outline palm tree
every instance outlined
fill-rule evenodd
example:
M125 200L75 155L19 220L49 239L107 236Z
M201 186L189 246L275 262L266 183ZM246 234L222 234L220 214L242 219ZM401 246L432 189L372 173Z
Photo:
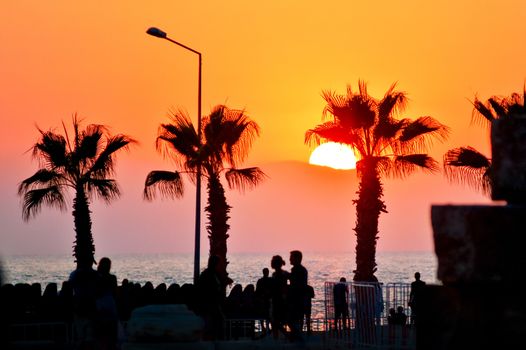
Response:
M452 149L447 151L443 160L444 170L446 175L450 181L465 184L487 195L491 195L492 180L491 182L492 163L491 159L472 147L467 146ZM489 126L494 120L506 118L515 115L522 115L526 114L526 86L522 95L515 93L508 97L502 97L494 96L489 98L485 103L481 101L476 97L473 103L474 107L472 117L472 122L478 122Z
M207 231L210 244L209 254L220 257L220 275L224 286L230 282L227 269L227 243L229 226L228 222L230 209L225 196L225 190L221 181L221 173L225 175L229 188L243 190L257 186L267 176L257 167L239 169L238 165L244 161L255 137L259 135L259 126L246 115L243 111L230 109L222 104L214 107L210 115L202 119L203 135L201 141L188 115L183 111L170 112L172 124L161 124L156 142L156 147L163 155L171 157L179 170L169 171L151 171L147 176L145 183L144 196L145 200L152 200L158 191L160 195L170 198L182 197L184 192L182 174L186 173L194 184L199 163L202 169L202 174L207 180L208 205L204 208L207 214Z
M18 194L23 197L23 210L22 214L25 221L36 215L44 204L63 210L67 209L66 195L70 189L74 191L73 208L74 227L76 236L73 247L73 254L78 267L90 267L95 263L94 256L95 249L91 229L91 219L89 205L92 198L97 197L108 203L120 196L120 191L115 180L107 177L114 175L115 158L116 152L123 149L128 149L129 145L136 142L128 136L120 134L112 136L108 132L107 128L101 125L92 124L80 131L80 121L75 114L72 121L73 127L73 141L70 138L63 122L65 137L53 131L44 131L38 129L41 135L39 140L32 148L32 155L40 161L41 168L32 176L22 181L18 188Z
M383 193L382 176L404 177L417 169L432 171L439 170L436 161L424 152L429 144L430 136L444 141L448 133L448 128L431 117L421 117L413 121L406 119L395 119L395 115L404 110L407 101L406 94L395 90L395 83L390 87L382 99L378 100L368 95L366 82L359 81L359 90L355 92L348 86L346 95L340 95L330 91L324 91L322 95L326 103L322 116L329 120L307 131L305 135L305 144L318 144L328 141L349 145L355 152L359 159L357 163L357 173L360 180L357 200L352 201L356 206L356 226L354 230L357 236L355 281L376 282L376 245L378 238L378 222L380 214L386 211L386 205L382 199Z

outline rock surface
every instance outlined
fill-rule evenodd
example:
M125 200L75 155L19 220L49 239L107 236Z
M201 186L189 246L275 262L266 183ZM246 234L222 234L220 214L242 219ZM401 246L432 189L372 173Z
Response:
M445 284L458 284L488 282L518 283L524 280L524 268L526 264L526 255L524 251L524 244L526 240L526 206L473 206L434 205L431 210L431 214L435 245L435 250L438 260L438 268L437 277Z
M515 115L505 118L496 120L492 122L491 138L492 142L492 169L491 173L492 183L492 198L495 200L505 200L509 203L521 203L526 204L526 115Z

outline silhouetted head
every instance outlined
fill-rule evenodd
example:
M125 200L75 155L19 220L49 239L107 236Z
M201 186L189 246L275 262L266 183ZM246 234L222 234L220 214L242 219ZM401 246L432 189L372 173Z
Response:
M419 272L415 272L414 276L416 281L420 280L420 278L421 276Z
M243 294L253 294L255 292L255 288L253 284L250 284L246 285L243 291Z
M264 277L268 277L269 275L269 269L267 268L263 268L262 273L263 271L263 275Z
M301 264L302 260L302 255L301 251L297 250L294 250L290 252L290 264L294 266L299 265Z
M219 257L215 255L211 255L208 260L207 268L211 270L216 270L219 264L220 260L220 258Z
M397 309L397 313L403 313L404 311L404 307L402 306L398 306Z
M111 261L108 257L104 257L100 259L97 267L97 271L100 273L105 274L109 274L109 273L111 269Z
M240 284L235 284L231 291L229 295L231 298L234 297L240 296L242 293L242 285Z
M394 316L396 312L394 308L390 308L389 311L389 315L393 316L393 314Z
M341 277L340 280L340 282L346 282L346 278L345 277Z
M276 255L272 257L271 262L271 267L276 270L280 270L281 268L281 267L285 265L285 261L283 259L280 255Z

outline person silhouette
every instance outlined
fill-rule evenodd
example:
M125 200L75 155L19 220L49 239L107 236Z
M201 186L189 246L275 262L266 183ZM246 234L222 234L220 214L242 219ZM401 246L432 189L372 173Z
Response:
M100 274L92 268L91 262L83 264L78 264L77 268L70 274L69 279L73 293L73 307L74 329L76 334L77 344L77 348L82 349L92 349L96 347L95 340L95 323L97 314L96 307L97 294L100 282Z
M280 255L274 255L271 260L271 266L274 270L272 277L271 307L271 323L273 336L276 340L279 336L279 331L286 335L285 327L287 291L287 281L289 278L289 273L281 268L285 265L285 262Z
M104 257L99 260L97 271L100 276L100 282L98 287L96 303L97 312L96 319L96 337L98 340L98 345L100 349L115 349L117 345L118 319L119 320L116 302L117 282L116 276L110 273L111 267L111 259Z
M307 286L306 293L304 301L304 314L307 331L307 335L309 335L310 336L312 332L311 325L312 302L312 300L315 296L314 288L312 286L308 285Z
M401 325L406 325L407 321L407 316L404 311L404 307L402 306L398 306L396 310L395 317L396 324Z
M396 312L395 308L389 308L388 313L387 321L389 326L395 325L397 322L396 316Z
M294 250L290 252L290 263L292 266L289 277L290 283L287 297L287 301L289 306L289 326L291 330L291 336L293 339L297 339L301 338L301 334L302 328L305 303L308 281L308 271L302 264L302 252L298 250Z
M224 322L225 318L223 312L223 306L225 298L219 275L219 265L220 257L213 255L209 257L207 267L200 274L197 285L198 297L197 305L199 305L199 309L198 313L202 316L205 322L204 336L205 340L213 340L222 339L224 335Z
M349 294L349 290L348 286L346 282L346 278L340 277L340 282L335 284L333 288L333 295L335 318L335 327L336 331L347 330L350 325L348 324L349 318L349 310L348 306Z
M415 281L411 283L410 294L408 305L411 309L411 324L417 324L418 315L420 306L420 301L422 290L425 287L426 283L421 280L421 276L419 272L415 272L414 277Z
M264 267L262 271L263 275L256 283L256 289L255 291L257 303L258 315L263 318L261 321L262 335L268 334L270 330L270 307L272 292L272 280L269 276L269 269Z

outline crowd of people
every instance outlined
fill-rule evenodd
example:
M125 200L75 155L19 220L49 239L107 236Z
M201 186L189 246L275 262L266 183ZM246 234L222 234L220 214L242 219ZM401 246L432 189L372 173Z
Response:
M304 324L306 324L307 333L311 333L310 320L314 290L308 283L308 271L302 264L303 255L299 250L290 251L290 263L292 267L290 271L284 270L285 261L280 255L273 256L270 264L273 271L271 276L268 268L262 269L263 275L257 282L255 287L249 284L242 293L246 294L243 302L241 285L237 285L233 287L228 298L224 294L225 286L221 285L217 269L219 262L218 257L210 256L207 268L201 273L197 286L199 298L201 302L196 312L205 319L205 339L220 339L225 334L224 329L225 313L229 313L230 318L244 318L236 312L236 305L243 305L244 311L253 310L251 317L261 320L263 337L271 334L276 339L282 336L293 341L301 341ZM252 294L253 298L245 297Z
M302 252L293 250L290 254L291 269L287 272L283 267L286 262L278 254L271 259L272 274L267 267L263 269L263 275L255 285L250 284L244 287L238 284L231 286L230 294L226 297L226 286L221 284L217 271L219 258L214 256L210 257L206 268L202 271L196 284L169 285L162 283L155 287L150 281L142 285L124 280L118 285L116 276L111 273L111 260L106 257L99 260L96 270L89 266L79 266L70 275L69 279L63 282L60 291L56 283L48 283L43 292L40 283L28 284L5 284L0 289L0 306L2 317L11 323L52 322L64 322L72 325L79 348L115 349L119 341L119 334L123 331L122 326L130 317L135 308L152 304L185 304L205 321L204 338L209 340L222 339L225 335L225 319L244 319L261 320L263 336L283 337L292 340L300 340L305 320L309 333L310 329L311 302L314 297L314 289L308 285L308 271L302 264Z
M213 255L209 258L207 267L202 271L196 284L169 285L162 283L155 287L150 281L142 285L124 280L118 285L116 276L111 273L111 259L101 258L95 271L91 266L85 267L79 266L62 285L60 292L55 283L48 284L42 294L40 284L3 285L0 290L0 308L4 318L14 323L56 321L62 321L73 324L79 348L116 349L122 331L122 324L128 321L134 308L152 304L185 304L204 319L204 339L211 340L223 339L225 335L225 320L242 319L261 320L262 336L280 337L293 341L302 341L304 327L311 334L310 321L314 289L308 283L308 271L302 264L303 255L299 250L290 251L290 271L284 270L285 260L277 254L270 261L272 272L267 268L262 268L262 277L258 279L255 285L250 284L243 288L240 284L233 285L227 297L226 286L221 284L218 272L219 258ZM333 294L335 328L350 329L349 310L349 287L344 277L334 285ZM408 305L411 309L410 323L417 322L420 292L425 285L417 271L412 285ZM389 325L405 325L409 319L401 305L388 311L387 321Z

